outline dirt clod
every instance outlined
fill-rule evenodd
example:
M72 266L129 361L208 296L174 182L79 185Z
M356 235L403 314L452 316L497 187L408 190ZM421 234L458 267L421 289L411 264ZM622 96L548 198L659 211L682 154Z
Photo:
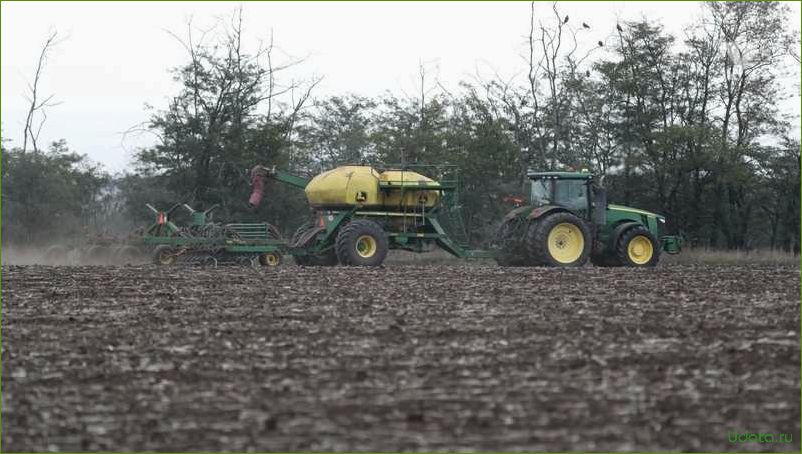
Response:
M156 451L489 450L624 451L800 450L799 268L771 266L664 266L648 270L601 268L563 269L389 265L381 270L350 267L206 268L4 266L2 278L3 451L151 450ZM793 443L731 444L726 437L730 431L793 434Z

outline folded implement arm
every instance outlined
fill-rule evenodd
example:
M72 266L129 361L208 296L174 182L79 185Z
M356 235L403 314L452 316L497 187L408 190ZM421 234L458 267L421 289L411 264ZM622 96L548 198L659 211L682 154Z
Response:
M305 189L309 182L309 179L278 170L274 167L270 168L260 165L256 165L250 172L251 183L253 189L249 201L250 207L258 207L260 204L264 195L264 184L267 177L300 189Z

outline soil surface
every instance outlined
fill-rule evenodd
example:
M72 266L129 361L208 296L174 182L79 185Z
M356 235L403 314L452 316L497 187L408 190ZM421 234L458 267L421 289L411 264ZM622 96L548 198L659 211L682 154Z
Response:
M280 267L276 269L231 268L157 268L151 265L123 267L3 266L2 271L2 451L137 451L510 450L686 450L690 451L769 450L800 451L800 270L794 267L750 266L663 266L649 270L585 268L571 270L482 266L389 266L381 269ZM733 433L791 434L792 443L729 443L727 435Z

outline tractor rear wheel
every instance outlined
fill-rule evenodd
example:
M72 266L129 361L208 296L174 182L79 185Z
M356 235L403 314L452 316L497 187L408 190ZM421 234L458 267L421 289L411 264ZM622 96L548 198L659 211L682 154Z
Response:
M591 252L592 240L588 226L584 221L575 215L568 212L558 212L538 219L531 223L527 231L526 244L528 254L533 265L540 265L560 267L575 267L585 265Z
M495 237L497 252L494 258L499 266L508 267L527 266L527 261L526 252L520 247L522 242L522 233L519 225L522 221L516 217L503 222L497 231Z
M387 237L380 225L375 222L366 220L355 220L342 227L338 233L336 241L336 254L341 264L349 266L381 266L388 252L389 248Z
M661 249L657 240L653 234L644 227L638 226L624 231L620 236L616 244L616 259L625 266L636 267L654 267L658 264Z

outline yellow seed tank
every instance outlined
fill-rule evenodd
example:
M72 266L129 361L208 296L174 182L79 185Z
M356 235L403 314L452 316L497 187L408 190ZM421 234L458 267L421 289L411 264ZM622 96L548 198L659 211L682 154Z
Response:
M342 166L320 174L313 178L304 190L310 206L317 208L346 208L358 205L371 208L393 211L405 211L422 207L431 208L439 202L440 191L429 188L439 186L436 181L412 171L392 170L380 172L369 166ZM427 185L427 189L413 189L421 185Z

